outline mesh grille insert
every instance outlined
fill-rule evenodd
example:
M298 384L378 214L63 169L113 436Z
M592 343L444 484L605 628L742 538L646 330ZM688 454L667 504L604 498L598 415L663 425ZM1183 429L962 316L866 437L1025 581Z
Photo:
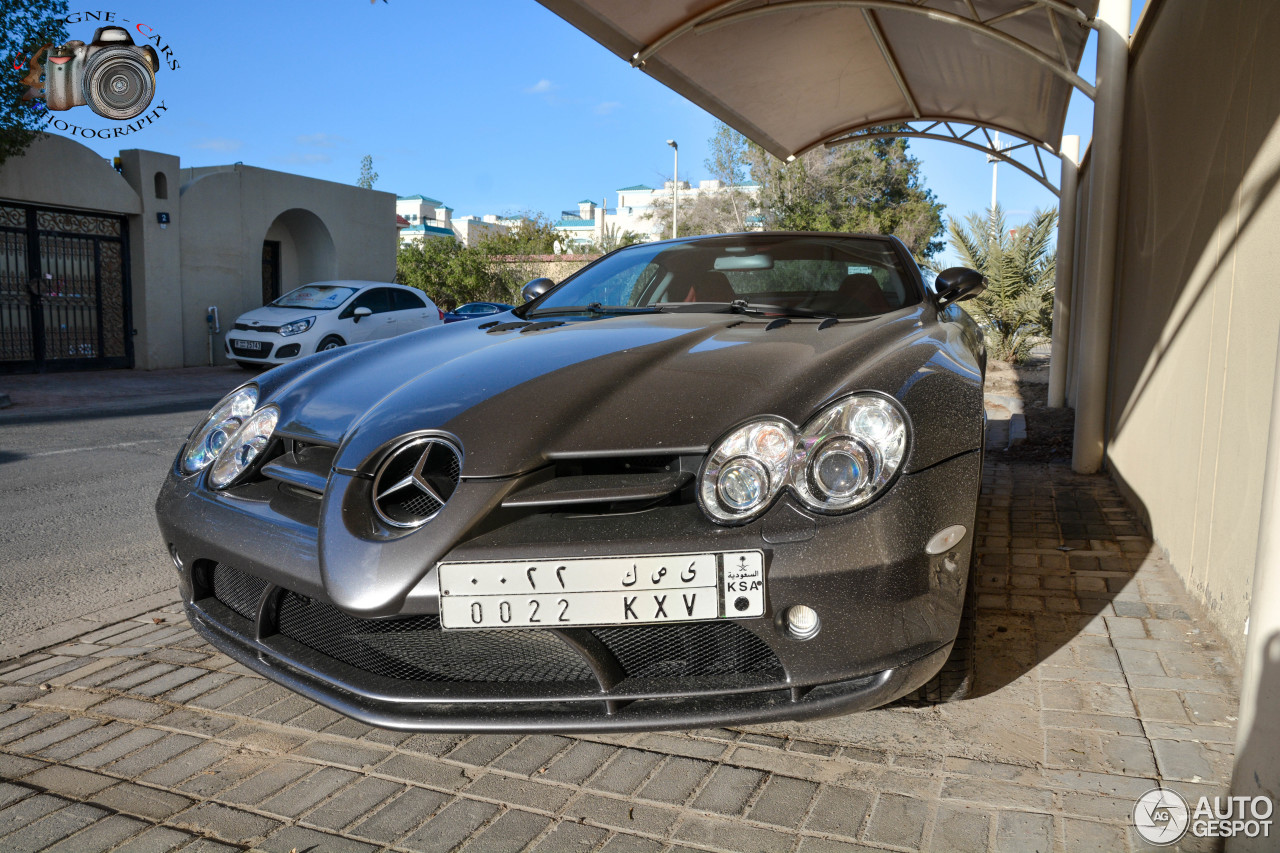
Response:
M246 619L256 620L259 601L268 585L268 581L249 575L239 570L218 562L212 570L212 584L214 597L223 604Z
M769 673L783 674L783 669L777 657L765 642L746 628L731 622L711 622L593 629L593 633L613 652L630 678L668 679L697 676Z
M279 608L279 632L314 650L366 672L393 679L434 682L536 682L595 681L592 672L584 660L552 633L537 631L489 631L441 632L437 616L421 616L390 620L369 620L353 617L332 606L287 592Z

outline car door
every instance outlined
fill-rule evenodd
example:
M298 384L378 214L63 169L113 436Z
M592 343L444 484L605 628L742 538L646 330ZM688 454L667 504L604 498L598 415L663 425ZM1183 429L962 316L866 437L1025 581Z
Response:
M340 328L339 333L347 343L353 343L384 338L390 336L388 322L392 315L391 288L375 287L363 291L345 308L340 316ZM373 313L360 319L355 316L355 310L362 307L368 308Z
M438 321L438 313L429 309L425 301L417 294L410 290L404 289L393 289L393 299L395 324L391 328L391 335L396 335L418 330L434 324L432 320Z

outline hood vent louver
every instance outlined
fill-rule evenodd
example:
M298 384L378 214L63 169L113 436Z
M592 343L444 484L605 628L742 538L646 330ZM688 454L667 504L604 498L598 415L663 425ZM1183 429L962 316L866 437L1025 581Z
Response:
M514 322L499 323L487 329L487 333L492 334L497 333L501 333L514 330L523 329L528 326L533 325L527 322L518 321Z
M817 327L818 331L837 325L840 321L836 318L833 317L824 319Z
M774 329L783 327L790 324L791 320L787 318L779 318L771 321L765 326L765 331L769 331Z
M564 321L543 321L528 325L524 328L520 330L521 334L555 327L565 325Z
M499 321L490 321L479 325L477 328L482 330L486 330L498 325Z

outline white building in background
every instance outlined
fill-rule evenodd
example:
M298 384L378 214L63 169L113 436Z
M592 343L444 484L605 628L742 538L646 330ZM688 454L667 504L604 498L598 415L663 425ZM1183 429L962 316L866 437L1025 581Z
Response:
M452 217L453 210L440 201L420 194L406 196L398 196L396 202L396 213L408 221L408 226L400 230L400 242L405 244L428 239L451 238L469 248L490 237L506 235L516 220L506 220L492 214L479 217L470 215L457 218Z
M560 220L553 227L563 234L566 250L600 241L606 230L616 228L618 235L630 230L643 236L646 241L668 238L670 233L659 233L659 224L652 216L658 200L669 201L673 195L673 183L667 180L660 189L640 184L616 190L617 198L616 207L610 208L599 205L591 199L580 200L577 211L570 210L562 211ZM681 207L691 204L704 194L722 192L727 188L721 180L700 180L695 188L689 181L680 181L676 193ZM760 186L755 183L746 183L736 187L754 199L759 196ZM754 216L747 219L748 230L759 230L762 226L760 217Z

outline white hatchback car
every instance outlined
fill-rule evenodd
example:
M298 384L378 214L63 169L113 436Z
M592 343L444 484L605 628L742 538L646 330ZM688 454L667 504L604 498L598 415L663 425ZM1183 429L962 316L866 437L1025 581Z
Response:
M227 356L246 369L277 365L304 356L354 343L382 339L443 324L443 314L425 294L413 288L380 282L344 280L312 283L293 290L269 304L241 315L226 336L225 345Z

